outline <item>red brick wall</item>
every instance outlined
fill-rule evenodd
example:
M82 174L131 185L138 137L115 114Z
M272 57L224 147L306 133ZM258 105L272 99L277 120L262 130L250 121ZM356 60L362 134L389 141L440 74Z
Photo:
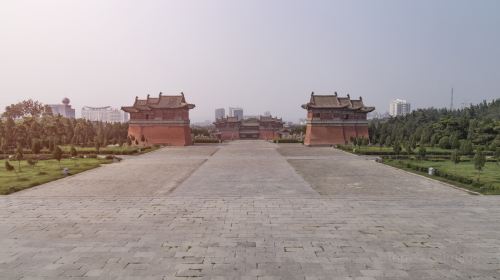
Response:
M134 136L140 143L141 136L144 135L147 144L159 144L177 146L183 146L192 145L191 130L189 126L172 126L164 125L142 126L138 125L130 124L128 134Z
M259 139L266 140L272 140L277 137L277 133L271 130L260 130L260 132Z
M367 125L347 125L343 127L341 126L311 126L309 123L306 128L306 135L304 141L304 145L324 145L345 144L347 140L349 143L351 137L363 137L368 138L368 129Z
M235 140L239 139L239 130L237 129L233 131L221 131L221 139L224 140Z

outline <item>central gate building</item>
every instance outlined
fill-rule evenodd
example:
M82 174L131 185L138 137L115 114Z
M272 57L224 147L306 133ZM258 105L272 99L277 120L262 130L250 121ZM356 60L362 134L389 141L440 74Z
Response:
M251 139L274 140L272 139L278 138L280 130L283 129L283 122L281 118L269 116L261 116L257 118L249 118L240 120L236 117L226 117L217 119L214 123L216 130L215 134L219 139L224 140Z

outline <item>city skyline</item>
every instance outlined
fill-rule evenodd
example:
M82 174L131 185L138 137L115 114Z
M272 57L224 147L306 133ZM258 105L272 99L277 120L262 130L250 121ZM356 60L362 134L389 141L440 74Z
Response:
M197 2L179 1L137 3L132 1L43 1L14 1L0 3L0 36L4 39L0 49L0 74L3 78L0 88L0 108L30 98L49 104L57 104L64 95L71 99L77 111L84 106L111 106L117 108L125 105L136 96L179 93L183 90L198 107L192 111L192 121L211 120L215 108L237 103L247 112L256 113L268 110L285 119L294 121L306 117L300 107L312 91L318 94L331 94L336 91L341 95L361 96L381 113L386 112L388 101L404 97L414 108L431 107L449 107L450 89L454 87L454 102L458 108L463 103L477 103L500 96L500 37L496 26L500 26L500 19L497 15L500 5L498 1L450 1L387 2L381 3L358 1L312 1L308 2L272 1L235 2L231 1Z

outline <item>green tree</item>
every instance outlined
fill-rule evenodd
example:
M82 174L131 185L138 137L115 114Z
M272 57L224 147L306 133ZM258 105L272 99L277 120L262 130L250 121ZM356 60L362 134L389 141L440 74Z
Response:
M472 142L469 140L463 140L460 146L460 150L461 154L466 155L471 155L473 153L473 149Z
M7 118L7 120L5 124L5 135L4 137L6 141L7 148L11 147L15 144L15 140L16 136L15 133L16 129L16 125L13 119L11 118Z
M352 145L352 146L356 147L357 145L357 138L352 136L350 137L350 141Z
M392 142L391 140L391 136L389 134L385 139L384 144L385 142L385 146L391 146Z
M449 138L448 136L444 136L439 140L439 144L438 144L440 148L445 149L449 149L450 147L450 143Z
M78 164L76 164L78 153L76 149L73 145L71 145L70 152L71 158L73 162L73 165L75 166Z
M484 154L482 148L478 148L474 157L474 166L475 168L478 172L478 183L479 181L481 172L485 165L486 161L485 155Z
M425 127L422 132L420 139L420 145L424 145L428 144L431 140L432 135L432 131L430 127Z
M22 161L24 157L23 150L21 145L18 145L16 151L15 158L18 162L18 171L21 172L21 161Z
M456 149L452 151L451 156L451 160L454 164L455 168L456 171L456 166L460 163L461 157L461 156L458 150Z
M497 147L495 151L494 156L497 166L498 165L500 161L500 147Z
M433 147L438 143L439 136L436 134L432 134L432 135L430 139L430 146Z
M393 150L396 155L399 155L401 152L401 144L397 141L396 140L393 144Z
M456 149L452 151L451 156L451 161L456 164L460 163L460 154L458 150Z
M413 150L412 145L410 141L406 141L404 144L404 146L405 150L408 155L412 154Z
M441 137L447 136L450 138L447 144L441 143L442 145L449 146L453 149L457 149L460 142L467 139L471 141L474 146L481 145L487 147L490 151L495 151L496 147L500 146L500 98L490 102L484 102L464 108L454 110L430 108L426 109L419 109L403 117L390 118L386 119L374 119L369 121L369 130L371 139L376 139L382 143L389 134L392 141L419 141L421 145L429 145L434 146L439 143Z
M32 139L32 141L31 150L33 154L38 155L40 152L41 151L41 147L39 139Z
M50 137L48 141L48 148L50 152L53 152L55 147L55 141L53 137Z
M409 139L409 143L410 147L412 150L416 148L417 142L417 134L412 134Z
M5 138L0 138L0 148L3 154L7 154L8 153L8 149L7 142Z
M53 154L54 160L55 158L58 162L59 163L59 167L61 167L60 161L61 161L63 155L63 151L62 150L59 146L55 146L54 149Z
M51 114L51 110L48 106L36 101L29 99L6 107L3 116L9 118L19 118L28 116L33 117L39 117L43 114Z
M121 147L122 147L124 143L124 142L123 138L119 137L121 138L118 138L117 142L120 148Z
M78 153L76 149L72 144L70 150L70 154L73 158L74 157L78 156Z
M425 159L426 155L426 148L423 146L419 146L417 156L419 160Z
M458 136L454 134L455 135L452 135L449 139L450 145L449 143L450 148L455 149L459 149L460 145L460 143L458 139Z
M94 141L94 146L96 150L96 153L99 153L100 151L101 144L98 138L96 137Z

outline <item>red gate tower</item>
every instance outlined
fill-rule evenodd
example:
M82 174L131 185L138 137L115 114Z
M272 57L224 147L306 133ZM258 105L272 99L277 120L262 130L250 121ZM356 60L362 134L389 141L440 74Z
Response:
M302 105L302 108L307 109L307 116L306 135L303 143L308 146L323 145L346 144L354 137L369 137L368 130L367 114L375 109L374 107L365 107L361 97L357 100L350 99L349 93L346 97L338 97L336 91L334 95L316 95L312 92L309 103Z
M133 106L120 108L130 114L129 128L128 132L129 136L144 144L159 144L177 146L186 146L192 144L189 114L189 110L194 108L196 105L187 103L183 93L179 95L164 95L160 92L158 97L152 98L148 95L145 100L136 98Z

